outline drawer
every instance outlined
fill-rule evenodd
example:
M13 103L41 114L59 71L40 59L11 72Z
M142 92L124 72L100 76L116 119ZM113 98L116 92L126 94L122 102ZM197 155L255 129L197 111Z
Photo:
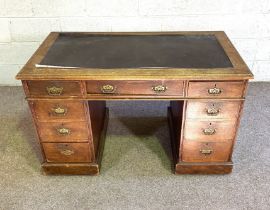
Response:
M88 143L43 143L42 145L43 147L47 162L91 162L91 157L90 148Z
M57 97L76 96L81 96L82 94L81 90L80 83L79 81L27 81L27 84L30 96L39 97L53 97L51 98Z
M236 127L235 128L236 122L237 121L208 121L186 120L184 132L184 135L186 139L197 141L208 141L217 142L221 141L230 140L234 138Z
M39 134L42 142L64 142L87 141L89 138L89 130L86 122L67 122L61 123L63 122L57 122L49 123L41 122L43 123L38 123Z
M31 106L32 106L35 113L35 116L38 121L60 121L58 120L65 121L86 121L85 106L85 102L81 101L62 101L64 100L58 101L53 100L51 101L31 101L29 102Z
M184 96L184 83L183 81L175 80L169 81L171 80L163 80L157 81L159 80L149 81L139 81L135 80L129 81L113 80L115 81L88 81L86 85L88 95L89 94L104 94L127 95L167 95Z
M229 161L232 143L224 143L208 142L206 143L184 140L183 144L182 153L182 161L187 162L224 162Z
M186 118L189 119L197 118L212 119L233 119L238 118L241 105L242 105L242 101L223 101L217 100L203 101L193 100L187 102L186 114Z
M188 93L188 97L203 98L207 97L208 98L239 98L243 97L243 94L245 85L243 81L238 81L234 82L189 82Z

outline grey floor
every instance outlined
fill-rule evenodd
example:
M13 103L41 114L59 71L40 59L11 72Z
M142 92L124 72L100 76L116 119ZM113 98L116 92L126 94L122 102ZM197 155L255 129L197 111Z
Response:
M171 170L171 156L166 115L167 102L148 102L144 101L122 102L112 102L108 103L110 110L110 118L100 176L43 176L40 171L40 152L28 107L24 99L24 95L21 87L0 87L0 186L0 209L6 210L11 209L90 209L113 209L208 209L213 210L226 209L270 209L270 83L252 83L249 89L234 155L235 166L232 175L174 175Z

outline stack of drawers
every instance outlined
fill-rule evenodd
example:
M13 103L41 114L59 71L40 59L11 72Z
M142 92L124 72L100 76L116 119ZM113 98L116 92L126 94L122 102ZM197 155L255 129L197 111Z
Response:
M88 103L81 100L71 100L69 99L82 96L80 85L80 83L75 81L70 82L60 81L28 81L27 83L29 98L30 96L29 104L31 108L36 125L39 137L43 150L45 159L47 163L88 163L93 161L94 157L91 151L91 135L89 125L89 116Z
M202 163L225 162L231 161L231 156L237 129L240 112L243 102L242 96L243 98L245 87L245 81L223 82L189 82L187 95L189 99L186 104L186 109L183 133L182 137L180 153L180 160L185 163Z

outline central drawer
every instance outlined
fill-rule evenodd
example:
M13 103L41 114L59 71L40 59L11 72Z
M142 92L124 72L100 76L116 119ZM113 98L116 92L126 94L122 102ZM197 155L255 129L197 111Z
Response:
M118 95L153 95L184 96L184 81L180 80L149 80L151 81L145 80L130 80L126 81L122 80L110 80L112 81L106 80L98 81L99 80L87 81L86 84L87 94L98 94L105 95L103 94Z

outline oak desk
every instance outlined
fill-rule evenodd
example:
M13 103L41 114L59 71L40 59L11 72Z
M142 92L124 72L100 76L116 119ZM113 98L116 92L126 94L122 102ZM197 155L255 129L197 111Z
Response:
M168 119L170 127L172 150L175 163L175 173L179 174L200 173L210 173L217 174L230 173L233 165L231 159L248 81L254 77L224 32L182 32L128 33L62 33L52 32L46 39L19 73L16 78L22 81L23 86L32 114L41 146L44 159L42 167L47 174L99 174L105 135L108 119L108 113L105 100L169 100Z

